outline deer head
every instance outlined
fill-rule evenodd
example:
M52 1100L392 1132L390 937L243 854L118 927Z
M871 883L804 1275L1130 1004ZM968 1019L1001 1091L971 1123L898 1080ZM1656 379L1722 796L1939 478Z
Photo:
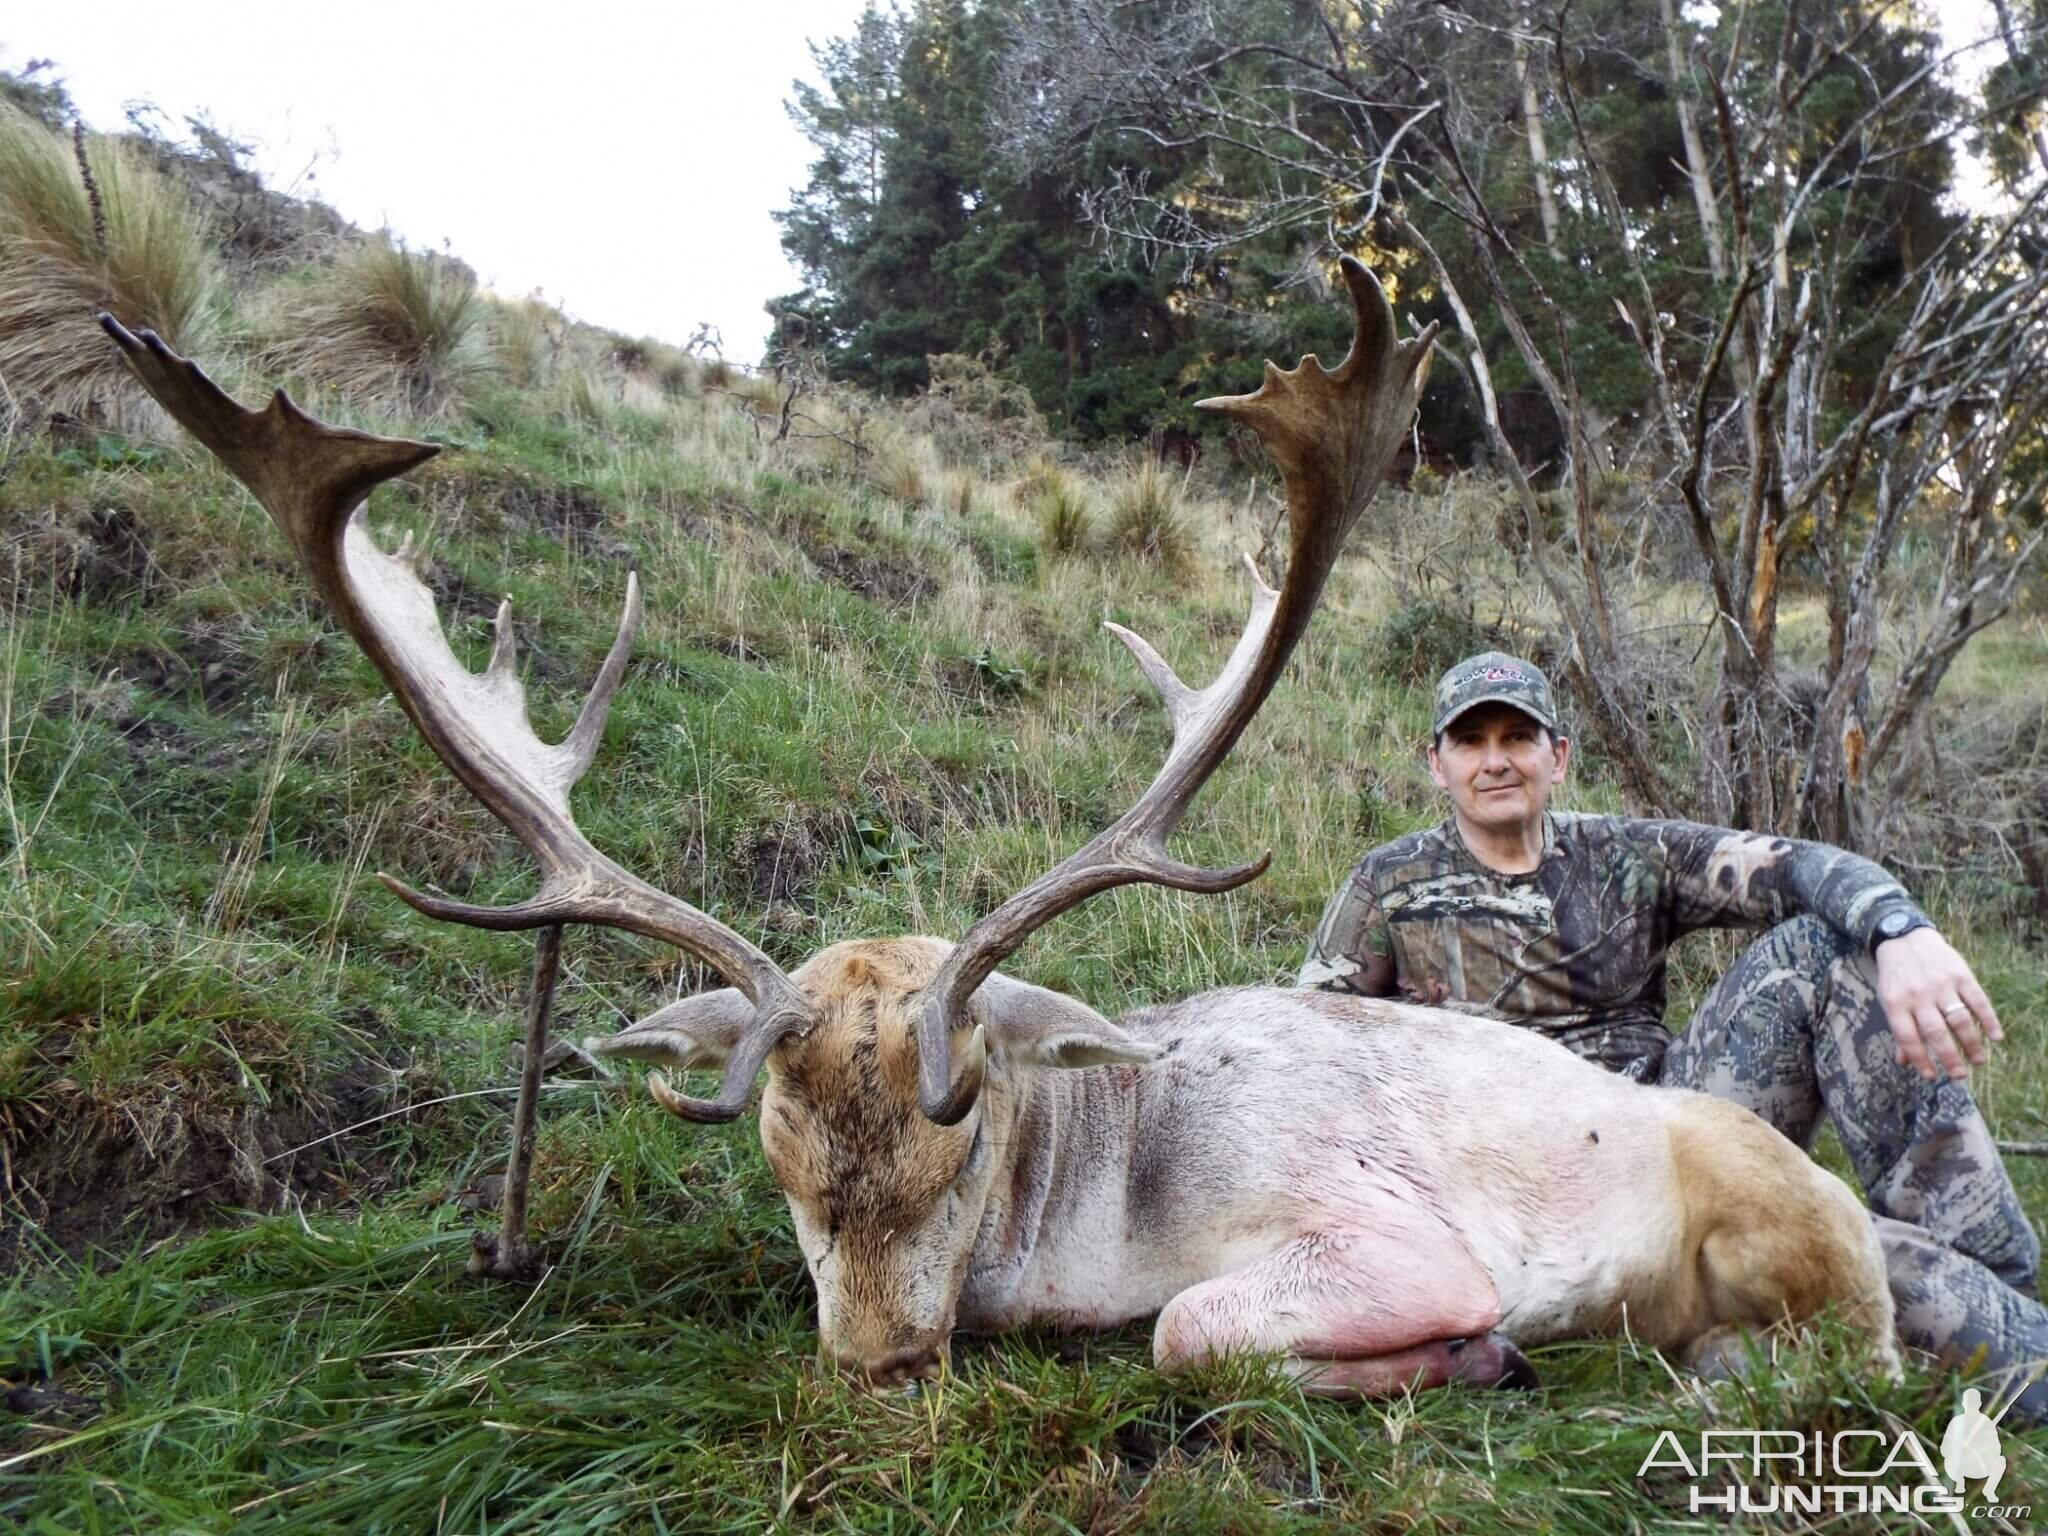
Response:
M325 425L300 412L281 390L263 412L244 409L154 336L101 320L148 390L252 491L290 541L310 579L445 764L539 861L542 885L531 901L496 909L449 901L380 876L406 902L434 918L508 931L580 922L621 928L672 943L718 971L729 987L670 1005L594 1050L723 1075L712 1099L687 1097L654 1072L648 1088L663 1106L687 1121L727 1121L739 1115L765 1065L762 1138L819 1293L821 1347L880 1381L926 1374L938 1364L978 1233L1005 1192L997 1174L1029 1075L1039 1070L1153 1061L1160 1053L1073 999L993 974L1001 961L1050 918L1104 890L1141 881L1200 892L1225 892L1260 875L1269 858L1222 870L1187 866L1167 853L1169 834L1265 700L1307 624L1343 540L1375 492L1416 408L1436 327L1403 342L1377 280L1349 256L1341 264L1357 317L1351 353L1332 371L1312 356L1286 372L1269 363L1258 392L1199 403L1257 429L1284 477L1291 537L1289 565L1276 591L1251 568L1251 615L1223 670L1206 688L1189 688L1142 637L1110 624L1161 696L1173 724L1173 745L1150 787L1116 823L977 922L956 946L928 938L837 944L786 976L757 946L683 900L646 884L592 846L572 821L567 795L591 762L640 617L637 579L629 576L618 637L571 732L559 745L542 744L527 721L507 603L485 672L472 674L451 652L407 544L388 554L372 538L361 506L372 487L423 463L437 448Z

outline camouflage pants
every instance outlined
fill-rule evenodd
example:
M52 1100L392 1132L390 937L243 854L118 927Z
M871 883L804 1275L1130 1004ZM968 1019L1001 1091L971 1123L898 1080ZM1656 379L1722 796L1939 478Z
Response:
M1931 1084L1894 1060L1893 1038L1877 998L1874 962L1850 940L1819 919L1803 917L1772 928L1744 951L1668 1049L1656 1080L1743 1104L1802 1147L1810 1149L1824 1113L1832 1120L1865 1191L1884 1248L1902 1341L1951 1363L2012 1374L2015 1387L2048 1357L2048 1315L2035 1290L2042 1251L1968 1087L1945 1078ZM2048 1421L2048 1379L2027 1390L2014 1416Z

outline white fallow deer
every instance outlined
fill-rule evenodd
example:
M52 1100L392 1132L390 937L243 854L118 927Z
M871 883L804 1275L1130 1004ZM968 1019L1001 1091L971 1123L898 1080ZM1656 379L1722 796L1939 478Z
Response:
M1386 1001L1260 987L1219 991L1109 1021L1080 1001L994 971L1036 927L1095 893L1135 881L1214 893L1244 884L1267 863L1207 871L1173 861L1165 840L1277 681L1347 533L1375 491L1417 405L1434 331L1401 341L1378 282L1346 258L1357 331L1342 366L1269 367L1257 393L1202 403L1259 431L1287 488L1292 554L1277 593L1252 576L1251 618L1219 678L1189 688L1142 638L1114 626L1170 711L1174 738L1164 766L1134 807L1082 849L977 922L958 945L922 936L838 943L789 973L716 919L636 878L590 844L573 823L567 797L595 751L640 610L631 576L619 637L569 738L547 747L528 725L505 611L490 665L474 675L453 656L408 554L380 550L359 507L370 490L436 450L318 424L280 395L260 414L240 407L154 337L106 324L145 386L255 493L293 544L310 578L440 757L541 863L539 894L512 908L479 908L387 883L427 915L506 931L601 923L670 942L706 962L731 985L666 1007L589 1051L724 1074L716 1099L689 1098L652 1073L653 1097L690 1122L736 1118L765 1067L760 1135L818 1294L821 1355L883 1385L940 1371L954 1329L988 1333L1030 1323L1101 1329L1156 1314L1155 1359L1171 1369L1234 1351L1274 1352L1313 1390L1374 1395L1412 1385L1525 1379L1519 1345L1622 1331L1691 1359L1720 1352L1733 1331L1801 1321L1832 1305L1881 1368L1897 1370L1892 1304L1873 1228L1852 1192L1748 1111L1692 1092L1637 1086L1512 1025Z

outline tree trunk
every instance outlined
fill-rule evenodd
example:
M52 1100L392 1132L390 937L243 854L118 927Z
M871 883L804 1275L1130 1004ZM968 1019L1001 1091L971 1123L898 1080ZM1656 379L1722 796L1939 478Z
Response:
M1545 244L1553 258L1561 257L1560 220L1549 176L1547 150L1535 82L1524 51L1518 43L1516 51L1515 66L1521 92L1521 104Z
M1694 199L1712 275L1717 284L1727 281L1728 263L1720 215L1702 137L1682 84L1687 69L1673 0L1660 0L1671 79Z

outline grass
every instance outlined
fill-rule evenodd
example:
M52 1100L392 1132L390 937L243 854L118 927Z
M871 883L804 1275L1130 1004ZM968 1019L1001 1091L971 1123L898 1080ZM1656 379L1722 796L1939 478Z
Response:
M1626 1339L1539 1350L1539 1396L1446 1392L1356 1408L1307 1400L1259 1360L1180 1380L1152 1372L1146 1331L959 1342L953 1376L920 1397L868 1396L816 1370L811 1289L750 1125L683 1129L635 1094L558 1084L544 1105L535 1208L554 1266L535 1288L476 1287L459 1279L469 1227L488 1215L529 951L517 938L425 923L369 878L381 868L479 902L527 891L528 865L423 747L370 668L313 605L266 517L200 452L106 436L88 446L28 433L7 447L11 517L0 540L0 1377L0 1524L29 1531L821 1530L1626 1531L1683 1527L1685 1488L1635 1471L1663 1428L1946 1426L1952 1382L1866 1383L1825 1338L1703 1398ZM1245 612L1237 549L1257 546L1268 515L1141 466L1103 488L1084 470L1028 469L1013 498L974 492L1001 473L856 402L804 396L824 434L776 444L642 343L628 352L565 325L544 388L476 388L465 409L417 419L364 397L359 420L438 437L445 454L370 504L381 537L413 530L456 648L480 665L498 597L510 593L539 726L562 731L609 643L627 568L640 571L648 616L577 816L608 853L754 937L786 966L838 938L915 930L951 935L1118 815L1153 775L1169 741L1158 707L1100 621L1128 623L1197 681L1227 655ZM1036 935L1005 969L1116 1011L1221 985L1291 979L1308 929L1361 848L1442 814L1419 762L1432 662L1464 623L1533 623L1475 493L1387 496L1283 681L1176 839L1178 855L1213 864L1274 850L1269 875L1224 899L1119 890ZM2032 938L1997 887L1962 871L1918 884L1991 988L2012 1035L1978 1091L1999 1134L2039 1140L2048 1092L2048 1003ZM669 952L615 933L571 936L556 1029L606 1031L705 979ZM2001 628L1943 694L1958 718L2043 697L2040 626ZM2047 1436L2006 1434L2013 1499L2048 1499ZM1419 599L1381 570L1396 534L1446 565ZM1675 957L1674 1017L1727 955L1698 940ZM1132 529L1176 523L1093 560L1097 495ZM1595 775L1566 786L1565 808L1616 809L1615 788ZM2014 1163L2028 1210L2048 1217L2048 1164ZM1426 519L1474 504L1456 559ZM1052 494L1083 509L1070 536L1041 516Z
M1152 563L1175 575L1187 571L1193 560L1197 542L1180 487L1167 475L1155 457L1147 455L1115 480L1109 494L1105 538L1111 549L1130 557Z
M414 417L433 419L460 405L493 368L491 316L471 277L452 263L380 238L356 244L281 302L269 324L270 340L259 350L258 367L277 374L302 378L358 401L374 402Z
M489 305L489 327L496 365L506 384L517 389L533 389L547 384L564 345L563 324L560 314L534 299L511 302L495 301Z
M161 413L142 395L97 330L94 315L107 309L132 329L152 328L181 348L203 348L210 335L219 269L204 222L178 183L154 169L141 151L124 140L89 134L80 146L55 135L14 107L0 104L0 385L9 417L35 406L133 430L161 423Z
M1619 1531L1684 1518L1686 1493L1673 1477L1635 1477L1661 1430L1697 1424L1707 1403L1717 1427L1832 1427L1894 1415L1936 1442L1949 1410L1947 1390L1921 1379L1879 1392L1843 1391L1828 1368L1832 1340L1699 1397L1626 1341L1560 1346L1537 1355L1551 1385L1540 1397L1451 1392L1358 1408L1307 1400L1255 1359L1172 1380L1145 1367L1142 1330L1089 1339L1030 1334L959 1349L953 1374L919 1396L870 1396L818 1371L810 1356L807 1286L744 1128L685 1136L651 1109L595 1100L550 1116L545 1209L559 1238L553 1268L538 1286L475 1288L456 1280L467 1235L459 1218L384 1210L351 1219L268 1219L34 1287L34 1326L16 1337L9 1374L50 1370L76 1394L118 1393L97 1417L53 1401L43 1431L0 1455L0 1510L25 1530L671 1531L988 1529L993 1518L1025 1531ZM2021 1473L2005 1485L2015 1503L2041 1485ZM0 1308L27 1301L17 1281Z
M1048 465L1028 478L1026 490L1042 548L1052 556L1071 556L1089 552L1099 537L1090 491L1074 476L1056 466Z

